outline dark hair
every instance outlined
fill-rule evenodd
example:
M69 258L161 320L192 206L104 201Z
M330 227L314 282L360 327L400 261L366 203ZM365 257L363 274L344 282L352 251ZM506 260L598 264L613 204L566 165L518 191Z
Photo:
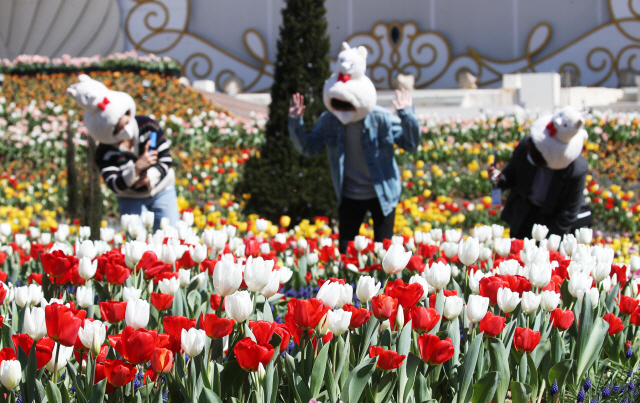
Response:
M531 158L535 165L539 167L547 167L547 163L546 161L538 149L536 148L534 143L532 139L530 137L528 144L528 151Z

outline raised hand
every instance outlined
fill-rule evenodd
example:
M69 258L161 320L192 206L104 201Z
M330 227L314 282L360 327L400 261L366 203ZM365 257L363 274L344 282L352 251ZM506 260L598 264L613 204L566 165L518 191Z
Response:
M299 93L297 93L292 96L291 102L290 100L289 115L292 118L297 119L301 118L304 114L305 109L304 100L304 96Z
M156 164L158 157L156 151L149 151L150 142L147 142L145 146L145 151L143 155L136 161L135 166L136 171L137 175L138 175L150 167Z
M410 106L412 106L412 98L409 94L407 90L408 89L403 88L402 91L396 90L396 100L392 100L394 107L398 110L400 110Z

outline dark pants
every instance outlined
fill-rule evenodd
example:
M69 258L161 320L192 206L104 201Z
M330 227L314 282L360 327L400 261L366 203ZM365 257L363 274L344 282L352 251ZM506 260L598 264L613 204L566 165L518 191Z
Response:
M373 218L374 238L376 242L381 242L385 239L389 239L393 236L393 232L395 217L395 210L386 216L384 216L378 199L358 200L344 198L338 209L339 221L339 248L341 253L345 253L349 241L354 240L359 233L359 230L367 212L370 211Z

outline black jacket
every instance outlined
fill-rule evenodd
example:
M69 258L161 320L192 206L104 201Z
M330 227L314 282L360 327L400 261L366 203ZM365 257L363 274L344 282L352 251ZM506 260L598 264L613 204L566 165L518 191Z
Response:
M526 136L517 146L508 164L503 171L498 186L504 190L510 190L501 218L509 224L512 234L530 230L522 227L533 221L534 223L546 225L549 229L550 234L562 235L574 231L578 222L578 215L582 212L589 209L585 201L583 192L585 188L588 165L585 159L581 155L565 169L555 171L543 206L537 207L530 202L529 198L533 181L538 167L532 164L527 157L530 136ZM529 217L532 213L536 217Z

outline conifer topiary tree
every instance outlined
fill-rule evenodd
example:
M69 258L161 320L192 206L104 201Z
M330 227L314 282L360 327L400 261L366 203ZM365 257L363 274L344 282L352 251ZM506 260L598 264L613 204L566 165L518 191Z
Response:
M288 131L288 110L290 97L297 92L304 95L306 107L304 119L308 132L325 108L322 98L323 84L330 74L328 55L330 44L326 31L327 25L325 14L324 0L286 0L286 6L282 11L283 22L280 28L280 38L277 44L277 56L274 79L271 91L271 101L269 119L266 129L266 141L258 158L252 158L246 164L243 177L236 189L236 195L251 194L245 205L246 212L256 213L275 222L282 214L291 216L293 222L318 215L335 216L336 199L331 182L327 157L324 152L313 158L302 157L292 146Z

